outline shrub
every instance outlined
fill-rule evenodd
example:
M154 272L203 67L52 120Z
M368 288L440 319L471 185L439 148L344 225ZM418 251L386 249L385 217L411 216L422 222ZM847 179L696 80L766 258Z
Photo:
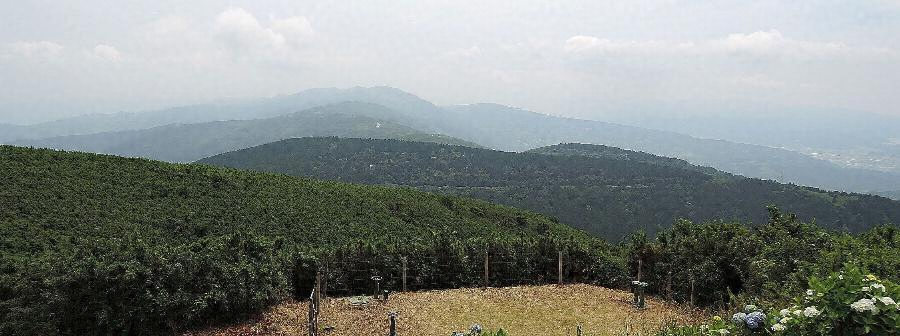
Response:
M809 287L804 294L796 297L792 306L786 308L766 310L755 306L747 306L743 311L735 313L728 322L716 315L709 323L698 326L685 326L668 328L660 332L660 336L721 335L774 335L797 336L830 335L900 335L900 308L894 299L900 297L900 287L892 282L880 279L850 264L842 270L822 279L815 277L810 278Z

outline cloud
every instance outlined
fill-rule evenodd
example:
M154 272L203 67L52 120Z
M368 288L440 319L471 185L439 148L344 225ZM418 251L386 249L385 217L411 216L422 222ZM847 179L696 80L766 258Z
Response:
M672 41L642 40L620 41L584 35L572 36L564 42L563 49L566 53L585 56L623 54L645 56L723 56L727 57L743 55L762 57L784 57L796 59L824 58L851 54L860 55L883 55L891 51L883 48L853 48L841 43L798 40L787 38L777 29L745 33L733 33L722 38L696 41Z
M121 54L117 48L105 44L101 44L94 47L92 51L92 55L98 58L109 61L114 62L118 62L121 58Z
M230 8L217 15L215 33L217 39L229 50L236 55L243 55L255 52L278 53L285 53L302 46L315 35L315 31L306 18L297 16L283 19L273 20L268 26L264 26L253 14L241 8Z
M28 58L39 57L51 57L59 55L64 48L62 45L48 41L20 41L11 43L6 46L10 53L16 55Z

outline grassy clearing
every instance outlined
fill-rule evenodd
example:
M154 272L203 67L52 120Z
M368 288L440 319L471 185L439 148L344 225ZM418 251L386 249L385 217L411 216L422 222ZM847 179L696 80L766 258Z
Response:
M460 289L392 294L389 303L374 302L363 308L351 307L346 299L336 298L323 301L320 326L335 326L334 330L326 335L371 335L388 334L388 312L397 311L400 335L450 335L452 331L464 331L476 322L491 330L502 327L513 335L575 335L575 326L582 323L586 335L651 335L663 325L675 321L681 324L701 321L704 316L700 313L652 299L648 300L648 309L636 310L630 304L631 295L627 292L580 284L561 286L540 286L476 289ZM306 335L306 303L290 302L273 308L251 323L211 329L187 334L193 336L220 335Z

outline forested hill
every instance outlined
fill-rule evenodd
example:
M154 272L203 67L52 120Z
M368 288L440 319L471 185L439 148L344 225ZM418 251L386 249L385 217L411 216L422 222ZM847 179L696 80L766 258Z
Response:
M59 247L36 237L95 235L102 229L112 238L123 239L140 238L162 242L183 242L209 235L250 231L270 233L306 244L334 244L362 239L373 241L389 239L412 240L443 232L453 232L461 238L484 236L488 234L506 236L583 235L578 231L534 213L471 199L431 194L410 189L348 184L193 164L176 164L103 155L6 146L0 146L0 221L5 229L29 229L36 235L0 235L8 239L15 237L33 240L36 247L32 252Z
M328 138L303 138L287 140L215 156L199 161L209 164L352 182L411 186L423 190L473 197L532 210L556 217L561 221L611 239L616 239L639 228L653 232L659 227L670 226L676 218L689 218L697 221L711 219L738 219L760 223L766 220L765 206L773 204L796 213L803 219L815 219L821 226L856 232L883 223L900 223L900 203L882 197L826 191L727 174L648 154L588 145L563 145L536 150L543 153L593 152L596 157L577 155L549 155L533 153L514 153L445 145L399 141Z
M532 246L540 242L561 242L583 254L587 269L602 270L605 279L620 280L620 263L609 244L539 214L471 199L426 193L412 189L347 184L192 164L174 164L101 155L0 146L0 267L0 335L171 334L180 329L255 312L292 294L296 297L308 295L319 253L343 247L358 253L379 245L377 258L364 259L386 263L399 260L401 252L419 267L411 271L411 286L426 288L467 284L482 278L445 269L463 264L457 260L466 246L482 251L491 244L499 246ZM338 281L330 288L368 288L371 264L367 264L359 276ZM478 272L480 260L471 267ZM379 264L380 270L395 269Z
M463 145L478 147L474 143L447 136L420 131L391 121L399 113L379 105L355 102L346 102L337 104L317 107L287 115L263 119L218 121L192 124L176 124L146 129L92 134L55 137L44 139L21 140L14 144L22 145L109 154L131 157L138 157L175 162L188 162L221 153L289 138L309 136L339 136L369 138L392 138Z
M537 148L527 151L527 153L568 156L583 156L601 159L622 160L651 164L679 169L695 171L713 175L732 175L709 167L695 165L681 159L659 156L644 152L628 150L602 145L598 145L574 143L567 143L565 144L554 145Z

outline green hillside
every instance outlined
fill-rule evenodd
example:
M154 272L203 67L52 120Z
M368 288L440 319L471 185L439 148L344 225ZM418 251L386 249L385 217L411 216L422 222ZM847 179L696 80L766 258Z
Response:
M74 135L35 140L25 140L14 143L21 145L119 155L123 156L148 158L173 162L188 162L221 153L289 138L311 136L337 136L371 138L390 138L429 141L478 147L473 143L446 136L426 133L386 120L397 113L381 106L367 103L347 102L319 107L283 116L265 119L220 121L192 124L175 124L147 129L82 135Z
M900 203L882 197L834 192L736 176L688 164L684 161L602 146L570 144L547 147L528 153L516 153L434 144L396 141L328 138L305 138L288 140L215 156L201 161L209 164L358 183L400 185L447 194L467 196L531 210L552 216L590 232L615 240L637 229L652 232L672 224L678 217L701 221L713 219L732 219L765 223L765 207L773 204L798 214L802 219L813 220L827 228L858 232L882 223L900 223Z
M0 146L0 273L0 334L42 335L55 334L163 334L199 323L252 312L291 295L308 295L308 281L318 253L353 245L352 251L363 251L365 246L380 246L378 263L398 262L400 251L418 265L411 278L413 288L469 285L479 282L480 262L456 264L437 257L455 257L456 249L475 248L481 251L493 241L564 242L582 252L588 269L605 270L604 276L617 277L619 266L608 245L574 229L537 214L476 200L425 193L410 189L355 185L191 164L176 164L101 155ZM458 275L439 273L445 267L460 267ZM611 280L592 279L609 285Z

